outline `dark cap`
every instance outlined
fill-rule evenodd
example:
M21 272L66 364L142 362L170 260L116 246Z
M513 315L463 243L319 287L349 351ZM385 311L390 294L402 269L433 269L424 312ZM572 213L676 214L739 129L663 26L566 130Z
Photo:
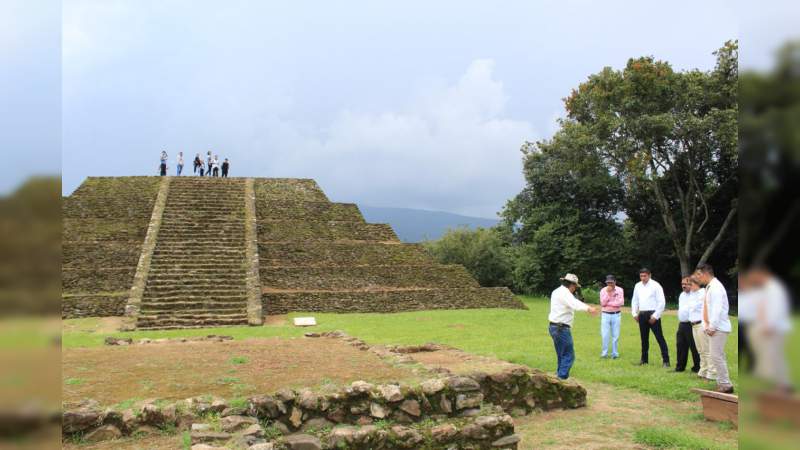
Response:
M607 283L612 282L616 283L616 278L612 275L607 275L605 281Z

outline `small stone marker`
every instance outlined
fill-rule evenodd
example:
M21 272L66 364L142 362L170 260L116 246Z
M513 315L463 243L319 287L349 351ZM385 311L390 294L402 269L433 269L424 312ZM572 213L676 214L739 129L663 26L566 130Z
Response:
M317 325L316 321L314 317L296 317L298 318L294 318L294 325L297 326L315 326Z

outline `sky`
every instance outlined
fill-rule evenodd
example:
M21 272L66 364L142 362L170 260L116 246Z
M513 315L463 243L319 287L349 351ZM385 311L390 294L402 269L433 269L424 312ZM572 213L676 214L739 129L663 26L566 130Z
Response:
M169 152L171 171L178 150L190 157L210 150L231 160L231 176L315 178L331 199L377 206L428 209L492 218L523 186L520 144L550 137L563 113L562 99L583 80L607 66L623 68L628 58L649 55L671 62L676 69L711 69L714 63L713 51L740 34L735 1L507 1L503 2L437 1L322 1L80 0L6 0L18 19L0 18L0 33L22 35L20 39L0 39L1 52L14 56L18 68L2 80L1 92L17 99L8 110L0 110L0 122L13 124L0 139L3 148L14 147L14 134L28 140L29 148L58 148L61 158L18 157L22 173L58 170L55 160L60 164L65 195L90 176L155 175L161 149ZM773 47L781 28L792 29L788 20L777 25L747 28L762 37L758 49ZM55 47L46 39L25 40L36 33L59 39ZM758 17L780 16L780 11L761 8ZM48 61L54 69L31 80ZM4 179L1 190L15 181Z

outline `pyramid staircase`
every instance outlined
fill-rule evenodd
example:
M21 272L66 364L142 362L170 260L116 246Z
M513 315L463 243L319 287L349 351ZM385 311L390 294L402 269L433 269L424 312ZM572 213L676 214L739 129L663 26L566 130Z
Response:
M245 243L245 179L206 179L194 177L176 177L171 180L155 247L153 251L136 326L140 329L161 329L237 325L247 325L247 300L246 287L247 267Z

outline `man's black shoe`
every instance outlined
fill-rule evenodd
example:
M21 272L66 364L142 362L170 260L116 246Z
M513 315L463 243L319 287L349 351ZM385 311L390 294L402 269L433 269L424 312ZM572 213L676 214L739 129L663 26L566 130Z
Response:
M648 365L648 362L646 361L641 361L637 364L641 366L644 365Z
M680 373L685 371L685 369L679 369L677 368L673 370L673 372Z
M668 368L670 367L670 363L668 362L663 362L661 367Z

